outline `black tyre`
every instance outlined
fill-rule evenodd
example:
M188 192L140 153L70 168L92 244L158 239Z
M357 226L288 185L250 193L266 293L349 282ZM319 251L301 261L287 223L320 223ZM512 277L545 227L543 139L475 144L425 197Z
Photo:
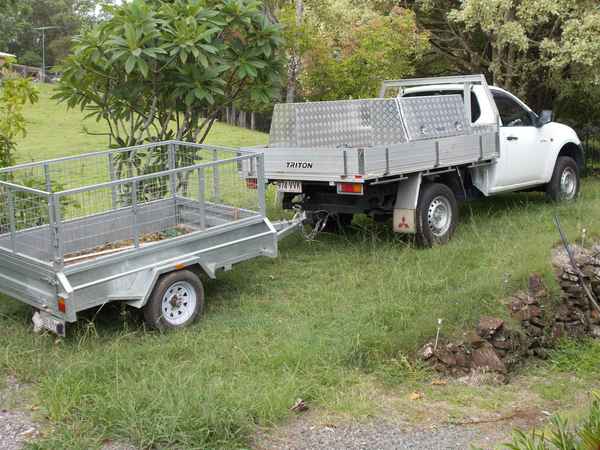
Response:
M193 272L189 270L182 270L164 275L160 278L155 287L148 302L144 308L144 318L147 325L154 329L165 330L183 328L195 322L202 313L204 308L204 290L200 278Z
M546 194L549 199L556 202L563 201L570 201L576 199L579 193L580 187L580 176L578 167L575 161L570 157L558 157L552 177L546 188Z
M351 226L353 219L353 214L342 213L336 214L330 216L325 227L323 231L328 232L334 233L338 232L342 232Z
M454 194L452 190L444 184L436 183L422 185L417 210L417 240L419 244L425 247L430 247L434 245L446 244L451 238L454 233L458 219L458 205Z

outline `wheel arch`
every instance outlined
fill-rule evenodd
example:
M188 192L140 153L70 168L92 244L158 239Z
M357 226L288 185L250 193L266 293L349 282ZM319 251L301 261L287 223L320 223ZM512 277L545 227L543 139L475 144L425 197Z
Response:
M153 269L150 278L144 283L146 287L143 294L140 299L128 301L126 303L131 306L140 309L144 307L148 302L157 284L161 277L169 275L171 273L183 270L187 270L195 273L200 278L202 274L204 274L212 279L216 278L215 272L215 268L210 265L198 262L192 262L188 264L182 263L171 264L159 267Z
M559 157L570 157L575 160L577 166L580 173L582 172L585 166L585 156L583 147L580 143L579 145L573 142L568 142L560 148L554 163L553 170Z

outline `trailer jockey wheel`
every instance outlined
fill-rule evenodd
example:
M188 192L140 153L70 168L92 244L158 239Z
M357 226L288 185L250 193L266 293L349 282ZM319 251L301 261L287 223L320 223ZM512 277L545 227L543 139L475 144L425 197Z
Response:
M165 330L183 328L193 323L202 314L204 307L204 289L201 281L196 274L188 270L182 270L164 275L160 278L155 287L148 302L144 308L144 316L146 324L153 329Z
M443 184L439 183L431 183L422 186L417 209L417 239L419 244L425 247L431 247L438 244L446 244L451 238L454 233L458 219L458 205L454 194L450 188Z

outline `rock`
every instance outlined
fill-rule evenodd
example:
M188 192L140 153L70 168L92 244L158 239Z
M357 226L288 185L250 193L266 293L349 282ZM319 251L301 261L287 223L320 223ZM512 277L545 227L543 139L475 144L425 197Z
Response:
M530 321L532 325L533 325L540 328L545 328L546 324L546 322L540 317L531 317Z
M530 275L528 282L528 292L531 297L538 299L547 297L548 293L544 283L541 275L537 273L534 273Z
M419 353L420 356L422 360L429 360L434 354L434 347L433 343L426 343L422 348Z
M474 331L470 331L468 332L463 334L465 342L469 344L473 347L475 348L479 347L485 343L486 341Z
M504 351L513 349L513 344L511 340L506 338L501 338L503 339L496 339L491 342L494 348L498 350L504 350Z
M552 332L552 337L555 339L559 339L561 338L565 335L566 331L564 324L565 323L556 322L553 327Z
M463 368L468 368L470 365L470 359L468 354L463 350L458 350L454 355L456 361L456 365Z
M503 327L504 321L498 318L488 317L482 317L479 322L477 329L477 334L481 337L485 339L491 339L494 335L499 330Z
M506 367L496 352L491 344L487 343L481 347L474 350L471 356L471 369L486 369L502 373L506 373Z
M303 399L297 399L296 403L290 408L293 411L297 413L304 412L308 410L309 409L307 404L306 403Z
M594 325L590 327L590 335L595 338L600 338L600 326L596 325Z
M446 365L450 367L456 366L457 362L455 357L453 353L447 349L442 348L438 348L434 353L438 360L439 360Z

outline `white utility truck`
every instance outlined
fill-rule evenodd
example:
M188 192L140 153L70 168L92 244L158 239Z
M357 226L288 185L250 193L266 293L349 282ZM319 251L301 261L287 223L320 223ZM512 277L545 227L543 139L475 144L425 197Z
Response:
M354 214L365 213L377 220L392 218L395 232L415 234L422 245L445 244L452 236L458 220L458 202L512 191L541 190L553 201L572 200L579 194L580 172L584 163L583 149L575 131L564 125L552 122L552 111L543 111L538 115L514 95L502 89L488 85L483 75L385 81L377 99L279 104L275 107L268 146L251 149L264 152L266 180L276 185L283 198L283 207L289 210L298 206L305 210L314 223L328 222L331 228L343 227L351 222ZM250 166L244 170L250 184L255 174Z

